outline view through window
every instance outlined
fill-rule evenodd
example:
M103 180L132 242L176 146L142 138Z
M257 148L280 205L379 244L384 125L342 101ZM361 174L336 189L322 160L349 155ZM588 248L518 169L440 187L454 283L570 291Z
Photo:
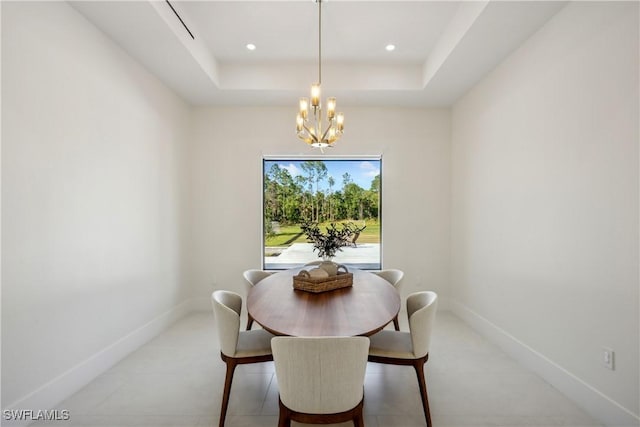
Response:
M265 269L273 270L292 268L320 258L300 226L306 223L317 224L323 233L334 224L338 229L349 228L348 244L340 249L333 258L334 262L361 269L381 269L381 157L333 158L263 158L263 264Z

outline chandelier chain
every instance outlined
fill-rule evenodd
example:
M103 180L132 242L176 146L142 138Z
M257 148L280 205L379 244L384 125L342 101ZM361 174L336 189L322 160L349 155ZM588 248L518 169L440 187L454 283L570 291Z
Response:
M318 84L321 84L322 70L321 72L322 44L321 42L322 38L322 0L317 0L319 9L318 28L318 59Z

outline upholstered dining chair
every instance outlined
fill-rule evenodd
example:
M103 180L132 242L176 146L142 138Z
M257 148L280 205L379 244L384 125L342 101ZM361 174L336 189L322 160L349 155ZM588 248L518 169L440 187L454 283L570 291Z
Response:
M279 391L279 427L289 427L292 420L303 423L318 424L338 423L353 420L355 427L363 427L364 382L369 344L369 339L365 337L277 337L272 339L272 346Z
M398 365L410 365L414 367L417 377L426 422L428 427L432 427L424 370L424 366L428 359L432 332L437 308L437 293L429 291L410 294L406 301L410 332L403 332L387 330L383 330L370 337L369 362Z
M399 291L401 286L404 275L403 271L396 269L387 269L378 271L371 272L381 277L391 284ZM400 331L398 316L396 315L393 320L394 327L396 331Z
M265 362L273 360L270 344L273 335L262 329L251 331L240 331L240 315L242 307L242 297L234 292L219 290L212 293L212 305L215 316L222 359L226 365L226 374L219 423L220 427L224 426L231 388L234 372L237 365L244 364Z
M274 273L272 272L256 269L250 269L243 272L243 276L246 284L247 284L249 289L257 284L258 282ZM247 331L251 329L254 320L248 312L248 315L246 329Z

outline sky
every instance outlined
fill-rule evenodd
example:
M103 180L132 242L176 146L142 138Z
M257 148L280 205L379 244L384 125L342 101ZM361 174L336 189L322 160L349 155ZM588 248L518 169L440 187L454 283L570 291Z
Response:
M332 176L335 182L333 187L333 191L341 190L343 185L343 174L348 172L353 182L366 190L370 189L372 180L380 173L381 160L375 159L360 160L332 159L329 160L322 160L326 165L328 172L327 177ZM277 163L280 167L288 170L292 177L305 174L301 166L304 161L292 160L265 160L265 172L269 171L272 165ZM326 178L319 186L319 190L329 190Z

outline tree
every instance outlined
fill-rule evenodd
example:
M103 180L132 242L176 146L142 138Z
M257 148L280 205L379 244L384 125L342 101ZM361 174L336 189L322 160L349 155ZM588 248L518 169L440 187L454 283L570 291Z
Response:
M377 219L379 215L379 207L381 187L380 174L374 176L366 190L355 183L350 174L345 172L342 176L342 188L336 189L338 179L328 175L328 170L324 161L307 161L300 164L303 174L292 176L288 169L277 164L271 164L265 173L264 182L264 215L266 230L272 221L279 221L285 224L296 224L306 221L314 222Z
M374 178L371 183L370 191L377 193L381 192L380 191L380 174L377 174Z
M329 193L329 217L332 222L334 220L333 205L333 186L335 185L335 181L333 177L329 175L328 179Z
M301 175L295 176L295 182L298 193L297 194L297 198L299 206L300 215L303 220L308 220L308 210L306 194L305 195L304 189L307 183L307 179Z
M278 205L277 207L278 197L277 182L268 174L266 174L264 182L264 193L265 197L264 202L265 206L264 210L265 216L265 220L269 222L275 220L278 214Z
M306 161L301 164L301 168L306 172L312 198L314 202L315 206L312 205L311 220L317 222L319 219L319 212L318 189L319 183L326 178L328 172L325 163L322 161ZM312 184L315 184L315 192L313 191Z
M354 219L356 218L362 220L364 216L364 209L365 191L361 187L354 183L350 183L345 186L344 191L344 195L348 219Z
M270 168L265 177L265 209L267 220L282 221L288 223L296 221L299 216L300 207L297 197L300 192L299 186L286 168L282 168L277 164L273 164Z
M343 181L343 190L349 184L353 182L351 177L349 173L347 172L342 175Z

